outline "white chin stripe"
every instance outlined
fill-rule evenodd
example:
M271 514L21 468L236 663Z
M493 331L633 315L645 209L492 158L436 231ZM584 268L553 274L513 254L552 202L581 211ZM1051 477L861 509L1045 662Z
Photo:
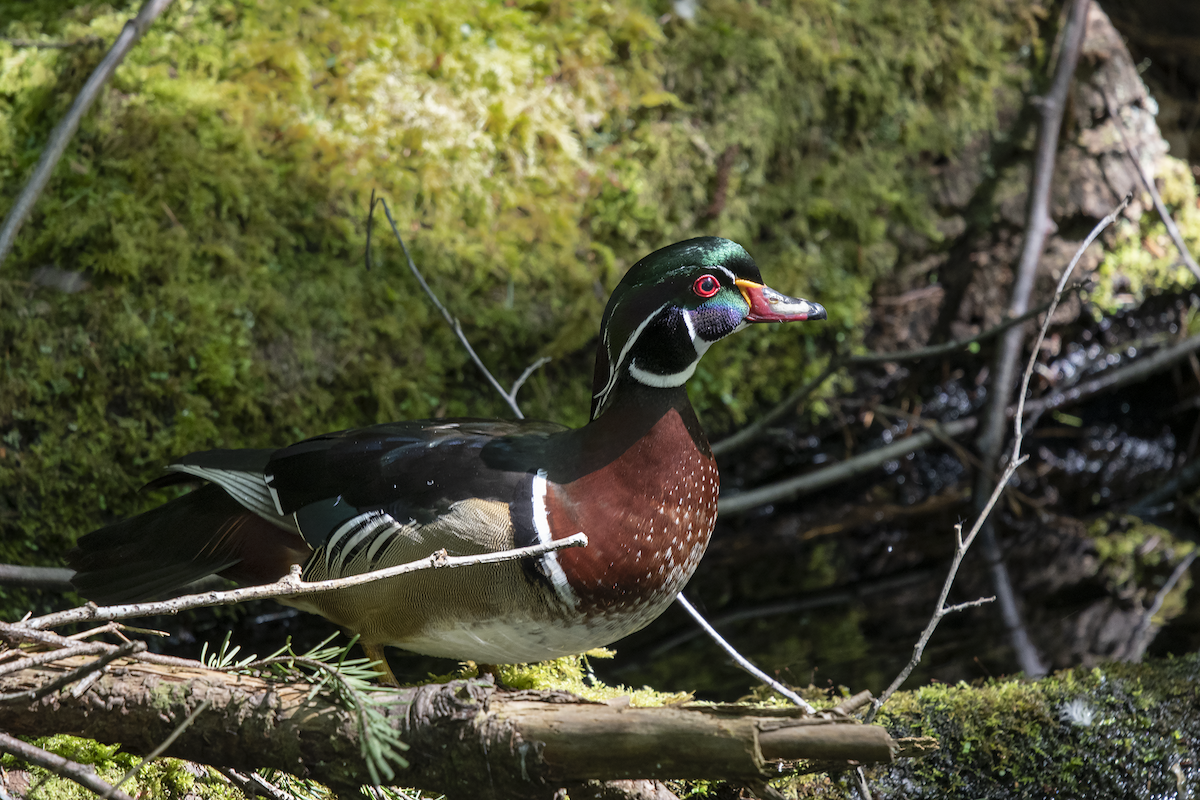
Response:
M639 383L656 388L676 387L682 385L692 377L698 364L698 358L681 372L664 375L647 371L639 367L635 361L631 361L629 365L629 375Z
M553 540L550 530L546 502L548 487L546 470L538 470L533 479L532 488L533 522L540 544L550 544ZM563 602L572 607L577 606L578 600L557 558L557 552L549 552L540 557L556 593Z

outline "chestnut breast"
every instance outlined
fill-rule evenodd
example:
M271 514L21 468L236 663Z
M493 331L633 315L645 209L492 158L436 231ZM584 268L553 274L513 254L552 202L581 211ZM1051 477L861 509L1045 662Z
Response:
M585 616L640 614L669 603L692 575L708 543L716 519L719 479L717 467L706 446L702 452L677 410L671 409L622 454L605 466L563 484L549 484L544 500L549 527L561 538L582 531L589 536L589 546L561 551L555 554L578 604L577 611Z

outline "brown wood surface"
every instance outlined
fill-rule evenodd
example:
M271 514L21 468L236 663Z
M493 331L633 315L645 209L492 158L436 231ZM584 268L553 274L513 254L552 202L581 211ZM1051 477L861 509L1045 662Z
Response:
M541 797L588 780L693 778L757 781L769 774L768 761L813 759L866 762L891 761L897 745L882 728L841 720L805 718L787 709L687 706L633 708L627 702L593 703L561 692L506 692L478 679L394 690L385 713L410 748L403 754L411 766L399 772L396 783L465 797L484 783L492 786L497 797ZM204 669L118 661L76 698L67 687L31 703L22 701L0 704L0 730L24 736L67 733L123 745L128 752L147 753L161 743L184 718L207 700L210 704L167 750L168 755L244 771L268 767L316 779L345 791L367 781L354 718L322 693L309 697L311 687ZM0 676L0 694L32 690L78 665L77 658L59 664L37 666Z

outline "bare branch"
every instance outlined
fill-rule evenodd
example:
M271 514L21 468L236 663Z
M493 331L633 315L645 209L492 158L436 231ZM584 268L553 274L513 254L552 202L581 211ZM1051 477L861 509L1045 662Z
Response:
M1167 580L1157 593L1151 605L1147 608L1131 638L1131 651L1127 660L1140 660L1151 638L1148 634L1153 618L1161 608L1166 597L1191 566L1198 554L1194 549L1176 566Z
M846 365L868 365L922 360L926 358L934 358L964 350L972 345L995 337L1012 327L1035 317L1049 306L1043 305L1014 318L1007 319L995 326L970 337L912 350L889 352L871 352L845 357L834 357L818 377L800 387L760 418L746 427L711 445L713 455L725 455L749 444L764 435L769 427L792 411L798 403L818 388L832 375Z
M75 99L66 115L54 129L33 173L12 207L0 230L0 265L11 250L18 231L28 217L50 178L57 164L84 116L126 55L156 19L170 4L172 0L146 0L136 17L128 21L105 57L93 72Z
M721 514L740 513L764 504L790 498L802 493L810 492L848 480L877 468L888 462L924 448L938 440L939 436L956 436L974 430L979 422L975 417L969 417L938 425L938 434L925 430L817 471L800 475L764 486L730 495L720 495L719 510Z
M832 358L820 375L802 386L753 423L720 441L713 443L710 447L714 456L730 453L758 439L768 427L792 411L798 403L818 388L845 363L836 358Z
M272 584L246 587L222 592L208 592L176 598L166 601L99 607L91 605L30 619L23 626L40 630L73 622L122 619L161 614L173 615L188 609L234 604L248 600L281 597L291 597L346 588L427 569L455 568L494 563L541 555L548 552L587 545L587 535L578 533L560 540L511 550L465 556L447 556L443 550L421 560L343 578L312 582L303 582L294 573Z
M622 703L591 703L564 693L500 692L484 681L461 680L376 693L377 706L409 748L403 779L407 785L468 797L485 784L496 798L551 797L556 786L617 777L722 779L741 782L763 779L768 761L805 759L854 760L865 763L894 761L897 744L884 729L841 717L806 715L801 709L703 705L641 708ZM356 792L366 771L355 714L309 684L284 683L196 668L161 668L135 661L103 675L79 702L50 701L5 710L3 727L15 734L66 732L83 733L100 741L119 741L128 752L142 754L156 749L178 720L192 715L206 700L212 702L169 746L164 754L240 771L270 768L321 781L337 791ZM41 667L0 679L0 690L19 691L63 670ZM102 712L120 707L120 714Z
M143 769L146 764L157 758L165 752L187 728L193 724L199 715L211 705L211 699L206 699L167 736L160 745L144 757L123 776L121 780L102 796L102 798L110 798L120 787L133 778Z
M1029 310L1017 316L1007 318L995 326L970 337L912 350L887 353L866 353L849 357L846 363L858 365L864 365L893 362L913 361L947 355L967 348L971 345L991 339L1015 326L1034 318L1047 309L1048 303L1040 307Z
M294 796L284 791L255 773L251 772L244 774L231 768L213 767L246 795L251 798L258 794L263 794L274 800L296 800Z
M949 613L985 602L990 602L995 598L950 606L946 603L964 556L984 526L993 508L1018 467L1029 457L1019 454L1024 435L1020 410L1027 392L1040 347L1062 295L1062 290L1083 253L1100 232L1110 224L1123 209L1129 197L1120 206L1097 224L1079 248L1060 280L1057 291L1047 310L1038 335L1038 345L1032 349L1019 390L1015 427L1014 446L1006 467L992 489L967 537L961 536L961 525L955 528L956 548L952 562L938 599L935 611L914 648L913 656L898 676L873 704L865 719L868 723L874 719L879 709L904 682L920 661L925 647L941 620ZM997 586L998 595L1006 587Z
M0 695L0 704L32 702L76 681L90 673L97 672L113 660L145 650L144 642L137 641L127 643L101 655L98 659L88 662L44 685L25 691Z
M1039 399L1026 402L1024 413L1026 417L1061 408L1102 392L1117 389L1145 379L1150 375L1160 371L1200 349L1200 333L1167 348L1163 348L1120 369L1108 369L1095 378L1062 392L1053 392Z
M75 762L26 743L7 733L0 732L0 751L10 754L28 763L40 766L54 773L70 780L98 795L116 800L134 800L128 793L119 791L96 775L92 767Z
M465 335L458 320L451 315L432 290L415 264L394 220L386 201L379 197L378 201L382 206L396 239L400 245L410 270L427 296L453 330L472 360L495 390L503 397L517 418L524 420L524 416L515 400L515 391L520 388L523 378L515 384L512 395L504 389L483 363ZM372 203L377 202L373 194Z
M1037 269L1046 240L1054 225L1050 215L1050 197L1062 121L1070 88L1086 30L1086 23L1091 0L1072 0L1050 91L1037 101L1036 106L1041 116L1038 132L1021 257L1017 267L1008 312L1012 318L1027 311ZM995 465L1002 451L1007 408L1025 337L1022 326L1007 331L996 354L991 386L992 398L985 414L977 445L982 463ZM1031 676L1045 674L1045 668L1025 629L1006 566L991 524L983 530L983 550L1000 604L1000 612L1010 633L1012 645L1023 670ZM974 496L977 512L992 488L992 476L989 470L981 470L976 477Z
M692 605L681 592L676 597L676 601L693 619L734 661L737 665L808 713L815 714L817 710L806 702L800 696L777 681L773 679L734 649L704 618Z
M1020 454L1023 437L1023 416L1028 388L1037 360L1037 356L1045 339L1053 312L1059 305L1066 285L1083 254L1091 244L1124 210L1132 198L1128 194L1116 208L1096 224L1079 247L1060 278L1053 298L1032 350L1033 354L1028 362L1023 377L1014 420L1014 438L1012 452L1014 459Z
M34 588L44 588L65 591L71 589L70 580L75 571L66 568L46 567L37 567L7 564L0 564L0 585L19 586Z

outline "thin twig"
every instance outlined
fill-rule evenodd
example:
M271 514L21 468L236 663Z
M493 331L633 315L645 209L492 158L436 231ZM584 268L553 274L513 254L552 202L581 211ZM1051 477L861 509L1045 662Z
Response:
M291 597L346 588L427 569L456 568L501 562L540 555L561 549L587 545L587 536L581 532L552 542L504 551L465 556L447 556L444 550L417 561L338 579L313 582L302 581L294 573L272 584L246 587L233 590L189 595L166 601L98 607L93 604L31 619L23 626L36 629L48 628L79 621L114 620L162 614L171 615L190 609L233 604L253 599Z
M385 200L380 197L377 202L381 204L397 241L400 245L410 270L427 296L453 330L472 360L492 386L504 399L518 419L524 419L524 416L516 402L515 397L505 390L483 363L466 337L458 320L451 315L432 290L415 264ZM376 202L373 194L372 203Z
M170 746L187 728L191 726L197 717L210 706L212 702L211 698L205 700L181 723L167 736L165 740L127 772L118 783L111 787L108 791L101 795L102 800L112 797L120 787L133 778L142 770L145 765L158 757L167 750Z
M797 694L769 676L744 657L725 640L704 618L692 605L681 592L676 597L676 601L735 662L741 668L810 714L815 714L817 710L805 701Z
M0 230L0 264L2 264L11 250L18 231L29 215L48 182L59 160L87 112L126 55L156 19L170 4L172 0L146 0L136 17L128 21L104 58L92 73L65 115L52 132L33 173L13 205Z
M866 353L849 357L846 362L856 365L862 365L919 360L947 355L967 348L971 345L979 343L995 337L1011 328L1036 317L1048 308L1048 304L1027 311L1014 317L1009 317L996 325L974 336L939 344L907 351L900 351L888 353Z
M1110 117L1124 144L1127 154L1133 165L1136 172L1152 198L1153 203L1184 263L1197 279L1200 280L1200 266L1192 256L1177 226L1165 205L1156 187L1154 179L1146 172L1137 149L1127 136L1124 126L1124 122L1107 92L1103 92L1104 101Z
M1152 517L1173 506L1172 502L1176 495L1189 488L1200 479L1200 459L1196 459L1179 470L1173 478L1161 484L1138 500L1129 507L1128 513L1144 518ZM1200 348L1200 335L1197 339L1197 347Z
M1035 365L1049 327L1051 316L1060 303L1066 284L1084 253L1091 244L1124 210L1131 200L1131 196L1127 194L1120 204L1109 214L1097 223L1079 247L1061 276L1045 320L1040 329L1032 350L1033 356L1029 359L1023 377L1014 420L1014 437L1012 451L1014 459L1020 454L1023 437L1023 418L1028 388Z
M4 732L0 732L0 750L24 761L44 768L60 776L70 780L98 795L109 797L113 800L134 800L126 792L114 791L112 786L98 777L92 767L75 762L24 742Z
M541 357L532 364L526 368L513 384L508 394L515 402L516 396L520 389L533 373L538 369L551 361L550 357Z
M26 655L19 659L6 664L0 667L0 675L4 675L40 665L50 663L74 656L96 655L110 651L113 646L102 643L87 643L50 652Z
M1014 424L1015 430L1013 449L1003 472L995 484L968 535L963 539L960 525L955 527L956 546L954 556L937 602L935 611L914 648L913 656L898 676L873 704L865 719L868 723L873 721L880 708L904 682L919 663L925 648L941 620L948 614L989 600L982 600L950 606L946 603L964 556L985 524L994 506L1018 467L1029 458L1020 453L1024 433L1022 419L1023 400L1028 391L1034 366L1039 356L1039 348L1050 325L1066 282L1083 253L1099 233L1115 220L1130 198L1126 198L1120 206L1097 224L1079 248L1060 280L1057 291L1047 310L1039 332L1038 345L1032 349L1019 389L1019 400Z
M65 591L72 589L70 579L75 571L66 568L48 567L36 567L20 565L0 564L0 585L19 586L34 588L41 588Z
M714 456L723 455L736 450L758 439L768 427L792 411L798 403L818 388L842 366L845 362L832 357L825 369L815 378L793 392L764 415L751 424L731 435L709 446Z
M253 797L257 793L265 794L273 800L295 800L294 796L288 793L254 773L244 774L230 768L212 767L249 797Z
M938 434L925 430L813 472L800 475L760 487L730 495L722 494L719 499L719 513L724 514L740 513L765 504L782 500L837 484L877 468L888 462L924 448L938 440L939 436L957 436L975 429L978 423L977 417L969 417L940 424Z
M711 445L712 453L717 456L728 454L753 442L765 434L769 427L792 411L798 403L818 388L832 375L846 365L867 365L916 361L950 354L995 337L1012 327L1035 317L1049 306L1043 305L1014 318L1007 319L995 326L970 337L912 350L888 352L869 352L856 355L832 358L819 376L799 388L750 425Z
M1140 621L1131 638L1131 651L1127 660L1136 660L1140 659L1149 643L1147 635L1154 617L1161 608L1167 596L1191 566L1198 554L1194 549L1177 565L1167 580L1157 593L1150 607L1144 612Z

